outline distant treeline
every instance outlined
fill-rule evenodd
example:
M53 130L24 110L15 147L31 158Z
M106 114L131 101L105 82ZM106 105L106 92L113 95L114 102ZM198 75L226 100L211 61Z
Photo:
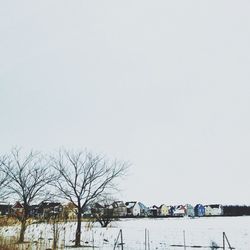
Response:
M250 206L247 206L243 205L245 206L234 205L230 205L228 206L223 206L223 215L226 216L237 216L250 215Z

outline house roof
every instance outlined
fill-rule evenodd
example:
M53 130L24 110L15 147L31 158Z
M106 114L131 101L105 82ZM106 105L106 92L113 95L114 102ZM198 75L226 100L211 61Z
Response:
M124 207L125 205L123 201L114 201L112 204L113 207Z
M9 203L2 201L0 201L0 205L9 205Z
M183 205L179 205L175 206L175 209L185 209L185 206Z
M158 207L161 208L162 208L162 207L167 205L164 204L162 204Z
M53 208L57 206L60 206L62 204L60 202L56 202L46 201L42 201L39 205L39 207L46 208Z
M127 208L133 208L136 204L138 202L135 201L131 201L133 202L126 202L125 204Z
M140 202L138 203L140 207L140 208L146 211L150 209L144 205L144 204Z
M70 209L77 208L77 207L74 203L70 202L68 202L68 203L63 205L63 207L70 208Z
M152 208L157 209L159 209L159 207L155 205L153 205Z
M99 203L95 203L94 206L94 208L104 208L104 206L103 206Z
M34 208L34 210L39 208L39 205L30 205L29 208L29 210L33 210Z
M149 207L149 210L157 210L159 208L156 206L151 206L153 207Z
M23 206L19 201L15 203L12 207L12 209L16 209L23 208Z
M0 210L5 210L11 208L11 205L5 204L0 204Z
M217 204L208 205L212 208L219 208L221 206L218 204Z
M195 208L199 207L203 207L205 206L201 204L197 204L196 206L195 204Z

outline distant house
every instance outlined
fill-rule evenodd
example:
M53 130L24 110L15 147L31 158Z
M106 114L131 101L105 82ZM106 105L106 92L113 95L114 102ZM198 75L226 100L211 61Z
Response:
M100 203L96 202L96 203L92 205L91 210L91 214L97 216L95 215L102 216L103 216L105 212L105 206L101 205Z
M111 218L115 215L113 215L114 209L112 205L106 205L108 204L103 205L99 203L95 203L92 207L91 210L92 216L94 216L96 218Z
M210 205L205 205L205 215L208 216L218 216L223 215L223 206L219 204L214 204Z
M11 212L14 216L21 217L24 215L24 208L22 204L18 201L11 207Z
M158 206L154 205L153 206L149 208L150 214L150 216L156 217L160 215L160 208Z
M116 201L112 203L113 212L113 216L116 217L125 217L127 214L127 208L124 203L123 201Z
M185 216L186 214L186 210L185 206L181 205L177 205L179 206L175 206L174 209L173 216Z
M37 212L38 216L42 218L48 218L53 215L58 215L56 216L62 215L63 209L63 208L62 204L58 202L48 201L43 201L38 205Z
M190 217L194 217L195 215L194 211L194 207L192 205L188 204L186 204L185 207L186 212L186 216Z
M125 204L127 208L127 215L130 216L140 216L140 211L141 211L139 203L135 201L130 201L132 202L126 202Z
M74 220L78 217L76 216L77 214L77 207L71 202L70 202L65 205L63 205L63 218L66 220Z
M29 208L29 216L34 217L39 217L39 215L38 208L39 210L39 205L30 205Z
M92 207L95 205L89 204L85 206L82 208L82 216L85 217L91 217L92 213Z
M138 202L138 203L140 207L140 216L149 216L150 215L150 211L149 208L142 203L140 202Z
M205 207L201 204L197 204L194 208L195 216L200 217L205 216Z
M173 206L168 206L169 208L169 216L174 216L175 207Z
M0 214L1 216L8 215L10 214L11 210L11 205L4 202L1 202L0 205Z
M168 206L164 204L162 204L159 208L159 215L162 216L168 216L169 214L169 206Z

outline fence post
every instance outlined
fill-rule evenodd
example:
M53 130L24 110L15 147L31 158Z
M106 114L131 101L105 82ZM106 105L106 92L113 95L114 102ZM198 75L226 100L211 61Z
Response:
M92 236L93 248L94 250L94 243L95 245L94 237L94 233L92 228Z
M117 249L116 248L117 243L119 239L120 234L120 230L117 237L117 238L115 242L113 250Z
M226 241L230 250L234 249L232 248L228 239L224 231L223 233L223 250L225 249L225 241Z
M223 232L223 250L225 250L225 232Z
M121 242L120 241L121 248L123 250L123 244L124 246L123 239L122 229L121 228L118 234L117 238L115 242L113 250L115 250L120 236Z
M183 232L184 246L184 250L186 250L186 243L185 230Z
M121 236L121 246L122 250L123 250L123 244L124 246L123 240L123 236L122 229L120 230Z
M148 238L147 236L148 240L148 250L150 250L150 245L149 234L149 230L147 230L148 234Z

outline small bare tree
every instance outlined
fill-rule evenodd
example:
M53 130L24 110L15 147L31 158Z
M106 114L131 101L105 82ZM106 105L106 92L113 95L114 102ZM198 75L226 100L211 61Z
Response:
M102 197L101 200L97 201L92 207L91 212L96 221L100 223L101 227L107 227L110 223L116 219L117 221L117 218L115 218L114 210L114 206L113 206L115 199L114 199L110 197Z
M52 157L52 165L58 176L54 184L58 191L58 195L62 198L66 199L75 205L77 213L77 226L75 236L75 246L81 246L81 221L82 213L86 207L100 197L105 192L111 192L116 188L115 181L126 173L128 166L127 162L120 162L116 161L110 162L100 155L94 155L88 151L71 152L64 150L59 152L58 157Z
M32 151L26 155L21 155L21 150L16 148L11 151L11 154L1 157L0 162L2 166L2 171L8 176L9 180L7 187L9 193L13 195L13 199L14 198L18 199L21 203L23 207L23 212L14 214L21 223L21 228L18 243L24 242L24 238L25 232L27 225L27 220L29 216L29 206L34 200L39 199L46 193L45 190L46 186L53 178L49 171L47 163L40 153Z
M103 209L99 209L95 208L93 210L93 215L96 221L100 223L101 227L105 227L104 228L108 226L114 219L113 214L114 209L110 207L104 207Z

